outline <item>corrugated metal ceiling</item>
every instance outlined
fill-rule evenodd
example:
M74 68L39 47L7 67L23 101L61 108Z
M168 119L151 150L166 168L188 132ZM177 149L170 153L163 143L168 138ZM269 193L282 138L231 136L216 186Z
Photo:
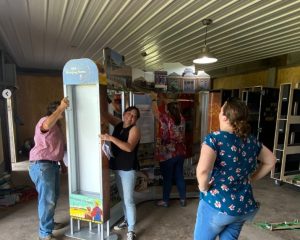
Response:
M197 56L204 44L205 28L200 21L205 18L212 18L213 24L208 27L207 43L212 53L220 60L216 63L200 66L206 70L211 70L247 62L300 51L300 0L212 0L208 1L198 0L0 0L0 40L5 50L15 61L18 66L24 68L55 69L61 69L69 59L86 57L95 60L101 59L103 47L110 47L125 56L126 64L135 68L158 70L167 62L179 62L185 65L192 65L192 60ZM147 52L147 56L143 58L140 52Z

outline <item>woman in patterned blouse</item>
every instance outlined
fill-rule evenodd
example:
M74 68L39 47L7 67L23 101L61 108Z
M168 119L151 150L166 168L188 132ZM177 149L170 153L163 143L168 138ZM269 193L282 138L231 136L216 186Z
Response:
M237 239L246 220L251 220L255 215L258 209L258 205L253 196L251 182L260 179L270 172L274 165L276 160L272 152L261 143L257 141L256 137L250 135L250 127L247 122L248 112L247 106L243 102L238 99L228 99L221 108L219 115L220 130L207 135L202 145L201 152L197 168L197 178L199 186L201 200L199 203L194 234L194 240L214 240L218 235L220 240L230 240ZM259 159L260 165L256 164Z
M166 99L161 99L166 103L165 108L162 112L157 105L157 94L151 91L152 105L152 109L155 117L159 123L160 127L159 138L159 144L156 145L156 158L159 160L160 168L163 178L163 196L162 200L157 201L155 205L162 207L168 207L169 205L170 195L172 188L173 179L175 179L179 194L180 201L179 199L180 206L185 207L186 205L186 189L183 172L184 159L186 154L185 137L185 120L181 114L178 102L167 102Z

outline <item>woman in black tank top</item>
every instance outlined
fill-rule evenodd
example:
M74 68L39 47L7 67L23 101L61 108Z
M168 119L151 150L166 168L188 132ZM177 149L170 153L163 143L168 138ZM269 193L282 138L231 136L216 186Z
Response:
M136 215L136 209L133 196L135 186L136 172L138 165L137 153L140 140L140 131L136 125L135 125L140 115L139 109L134 106L130 106L124 112L123 117L123 121L109 114L104 115L107 121L115 126L114 130L112 135L106 134L101 134L101 140L110 141L112 149L113 156L110 160L110 168L114 170L119 194L121 198L124 212L124 221L118 225L114 227L115 230L119 230L127 227L129 231L127 235L128 239L135 239L136 237L135 231Z

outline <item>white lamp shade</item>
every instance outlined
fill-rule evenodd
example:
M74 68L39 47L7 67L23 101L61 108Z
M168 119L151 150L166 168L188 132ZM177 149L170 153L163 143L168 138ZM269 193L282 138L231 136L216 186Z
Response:
M202 52L201 53L198 57L198 58L193 60L193 63L198 64L207 64L217 62L217 58L216 58L210 53L209 52L209 48L206 46L202 48Z

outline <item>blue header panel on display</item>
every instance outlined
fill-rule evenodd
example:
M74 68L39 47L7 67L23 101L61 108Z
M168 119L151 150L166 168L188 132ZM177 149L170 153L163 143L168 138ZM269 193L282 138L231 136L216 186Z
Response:
M81 58L83 59L75 59L68 61L65 65L63 69L63 81L64 85L72 85L91 84L97 84L98 82L98 70L96 65L92 60L85 58Z

